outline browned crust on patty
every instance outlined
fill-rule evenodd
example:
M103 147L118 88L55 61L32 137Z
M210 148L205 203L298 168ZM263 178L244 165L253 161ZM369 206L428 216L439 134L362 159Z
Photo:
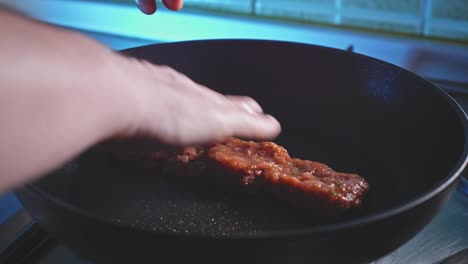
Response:
M235 138L229 138L223 142L209 146L190 146L178 151L170 152L156 152L143 154L139 157L139 162L149 168L152 162L160 167L163 163L166 171L173 175L185 177L204 179L217 184L221 183L239 190L256 191L260 190L270 192L279 199L319 212L334 214L346 211L360 206L365 195L369 189L369 183L358 174L337 172L326 165L318 162L291 158L286 149L272 142L260 142L246 141ZM138 160L134 154L132 160Z

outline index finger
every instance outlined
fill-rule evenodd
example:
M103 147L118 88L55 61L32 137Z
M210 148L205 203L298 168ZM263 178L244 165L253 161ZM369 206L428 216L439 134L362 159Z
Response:
M135 0L135 3L144 14L150 15L156 12L157 9L156 0ZM182 8L183 4L183 0L163 0L164 5L169 9L175 11L179 10Z

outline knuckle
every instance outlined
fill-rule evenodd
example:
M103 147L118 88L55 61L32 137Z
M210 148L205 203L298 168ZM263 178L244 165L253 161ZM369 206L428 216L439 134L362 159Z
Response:
M158 67L160 71L165 73L166 74L177 74L176 70L175 70L171 67L167 65L162 65L158 66Z
M188 79L186 76L180 73L171 67L166 65L160 65L158 69L160 72L170 79L176 81L185 80L183 79Z

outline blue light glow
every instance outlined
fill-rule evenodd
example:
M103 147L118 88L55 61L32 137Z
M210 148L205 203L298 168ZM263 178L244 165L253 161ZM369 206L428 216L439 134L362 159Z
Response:
M466 66L468 61L468 46L448 45L429 41L386 36L306 25L302 25L276 20L264 20L253 17L240 17L184 10L177 12L168 11L161 7L155 15L149 16L144 15L133 5L121 5L104 2L98 2L71 0L25 0L21 1L9 0L0 0L40 20L81 30L155 42L166 42L207 39L220 39L233 38L279 40L305 43L344 49L350 45L354 45L356 52L380 59L402 67L421 75L428 77L455 81L468 82L468 74ZM439 61L440 57L456 58L456 63ZM424 61L420 64L415 65L414 60L422 57L418 54L424 54Z

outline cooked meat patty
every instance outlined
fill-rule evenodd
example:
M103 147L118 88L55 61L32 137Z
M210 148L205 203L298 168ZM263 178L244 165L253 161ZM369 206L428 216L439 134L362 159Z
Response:
M280 199L302 207L329 214L335 214L360 206L363 198L370 188L365 179L356 174L344 173L337 172L324 164L290 157L286 149L272 142L261 142L245 141L235 138L229 138L223 142L210 146L193 146L187 147L182 150L169 153L163 152L154 152L140 156L139 162L146 167L151 167L151 162L157 165L164 164L165 169L172 174L191 178L199 177L211 182L234 186L239 190L262 191L270 192ZM137 156L131 156L133 161Z
M322 211L337 211L358 207L361 203L363 197L369 188L368 184L360 175L335 172L329 167L321 163L305 160L291 158L286 149L272 142L263 142L259 143L232 138L223 143L218 144L208 150L209 159L222 166L226 170L240 176L239 181L245 185L256 185L275 194L278 198L310 208L316 208Z

